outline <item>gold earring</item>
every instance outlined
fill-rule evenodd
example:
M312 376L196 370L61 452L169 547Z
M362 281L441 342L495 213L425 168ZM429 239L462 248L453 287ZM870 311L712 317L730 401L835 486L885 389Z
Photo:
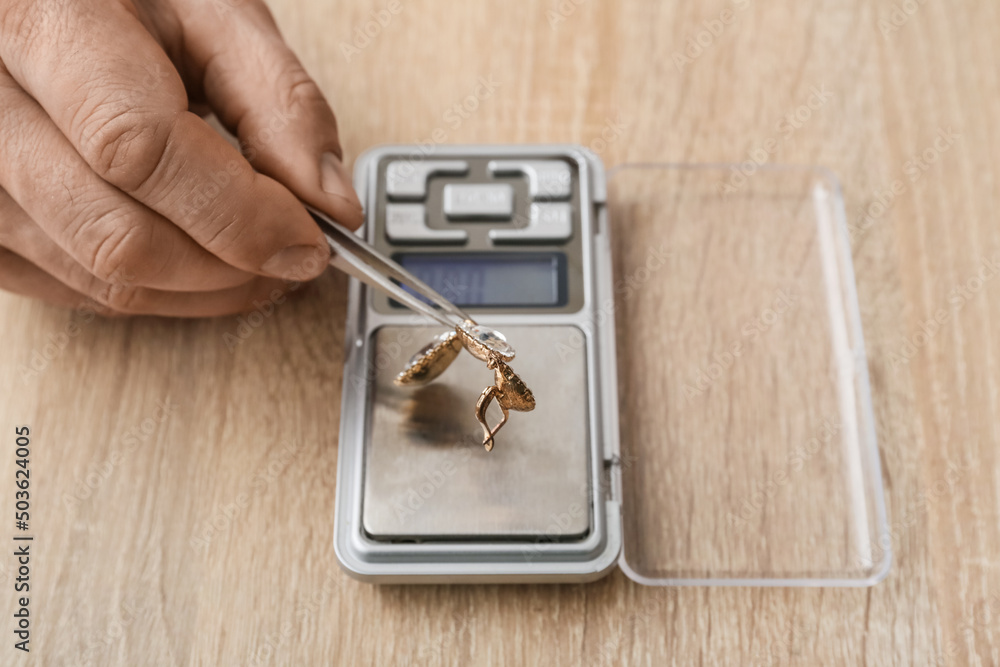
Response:
M462 344L458 332L450 331L440 335L422 348L412 357L403 371L398 374L394 381L397 386L421 386L428 383L442 374L459 354L462 348Z
M515 355L514 349L500 332L478 324L470 320L466 320L452 331L443 333L426 345L412 357L403 371L398 374L394 381L397 386L420 386L428 383L442 374L458 355L463 347L479 360L486 362L488 368L494 370L495 384L483 390L476 406L475 415L484 430L483 447L489 452L493 448L495 435L508 420L509 410L530 411L535 408L535 400L531 391L506 362L512 360ZM491 430L486 421L486 411L490 403L495 400L503 412L502 420Z
M484 431L484 438L483 445L487 451L492 451L495 435L508 420L509 410L522 411L532 411L535 407L535 400L532 392L514 371L498 357L494 357L487 363L487 367L494 369L495 379L495 385L484 389L477 403L475 414ZM500 422L491 430L486 419L486 411L489 405L495 399L502 411L503 416Z

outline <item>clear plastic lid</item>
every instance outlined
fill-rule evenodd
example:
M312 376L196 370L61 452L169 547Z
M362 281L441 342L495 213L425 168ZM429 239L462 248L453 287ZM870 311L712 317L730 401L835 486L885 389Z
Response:
M612 170L608 192L608 213L614 246L620 409L624 546L620 566L634 581L655 585L696 584L857 586L875 584L888 572L890 561L882 485L853 270L839 185L830 173L816 168L758 167L752 171L739 166L625 165Z

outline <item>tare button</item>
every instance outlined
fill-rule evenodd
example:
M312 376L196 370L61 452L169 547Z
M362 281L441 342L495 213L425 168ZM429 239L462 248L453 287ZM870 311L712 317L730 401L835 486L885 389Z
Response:
M451 219L459 218L508 219L513 215L513 187L509 184L446 184L443 191L443 207L445 215Z

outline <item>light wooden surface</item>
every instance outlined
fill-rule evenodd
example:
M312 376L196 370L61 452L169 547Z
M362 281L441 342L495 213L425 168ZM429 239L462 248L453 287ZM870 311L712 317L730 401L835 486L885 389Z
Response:
M33 429L33 641L30 661L12 649L13 558L0 559L3 664L393 665L1000 664L1000 438L996 421L1000 368L1000 280L974 281L983 261L1000 253L996 156L1000 155L1000 85L997 73L1000 13L995 2L823 0L819 2L598 2L455 3L400 0L402 10L349 63L340 48L383 2L271 1L276 20L336 107L346 153L352 157L373 143L425 141L439 127L449 142L594 142L605 161L737 161L774 138L771 162L824 164L840 175L855 236L853 247L896 559L888 580L869 590L655 589L636 586L618 572L595 584L566 586L380 587L354 582L339 571L331 547L346 280L332 274L269 317L231 353L222 340L238 321L95 320L7 295L0 296L0 417L7 455L0 457L0 514L13 514L13 426L26 423ZM499 85L458 124L447 110L474 91L481 77ZM778 125L811 97L814 89L831 93L792 133ZM933 147L940 131L958 135L924 172L908 161ZM688 64L674 61L706 27L719 31ZM900 194L867 222L858 216L898 179ZM928 337L913 335L942 308L949 320ZM17 369L41 354L43 371L25 380ZM960 300L952 290L973 280Z

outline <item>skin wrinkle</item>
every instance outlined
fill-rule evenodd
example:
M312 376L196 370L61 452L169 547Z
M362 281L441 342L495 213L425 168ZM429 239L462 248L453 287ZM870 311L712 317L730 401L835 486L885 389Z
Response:
M93 238L94 231L101 229L102 225L109 225L113 228L117 227L116 223L119 217L124 221L129 215L129 211L113 206L109 198L90 198L84 203L78 206L75 214L68 225L64 228L64 232L61 238L62 245L71 247L78 246L84 246L89 238ZM90 265L92 269L97 266L91 257Z
M204 246L210 250L217 251L225 249L227 244L220 241L220 237L224 237L231 227L243 225L245 221L230 208L221 208L217 207L209 210L200 212L201 220L192 222L191 231L201 235L203 227L206 230L217 230L204 241ZM259 176L248 166L240 165L241 174L249 180L247 190L254 190L254 183ZM231 183L228 187L233 188L240 187L235 183ZM234 241L236 237L228 238L230 244ZM243 195L241 191L237 196Z
M108 70L107 80L89 84L83 95L80 107L74 111L69 123L71 136L75 136L82 155L101 177L131 193L138 189L116 183L115 169L123 165L133 171L137 165L128 163L128 153L132 144L147 137L152 129L151 147L139 152L141 157L146 157L146 152L163 153L155 145L160 142L165 143L167 139L159 139L156 135L162 132L161 125L174 113L187 109L186 91L176 75L166 74L166 86L158 86L155 91L144 91L145 97L139 101L127 99L129 92L115 87L115 75ZM126 144L123 154L119 151L122 143ZM148 175L139 181L147 181Z
M105 288L100 301L104 304L116 311L128 314L136 314L138 310L137 305L141 291L127 286L123 288L110 284Z
M148 192L159 177L171 148L171 136L176 126L173 119L159 119L145 123L134 122L132 114L126 110L124 114L104 124L98 132L100 137L92 140L93 149L83 152L87 161L99 176L124 192L144 200L142 194ZM155 209L157 201L151 201L151 206Z
M119 153L125 143L124 150L128 150L128 145L139 134L148 132L141 122L133 120L138 113L135 109L120 105L107 116L100 113L100 107L86 111L81 120L73 119L71 125L79 128L77 132L80 153L97 174L105 180L112 182L111 173L119 166L128 164Z
M114 231L105 237L95 250L91 264L94 275L108 283L129 283L141 280L145 283L150 276L155 276L160 269L149 271L147 262L137 262L136 258L142 256L136 254L133 247L137 244L135 240L141 230L132 224L123 228L111 227Z
M244 233L245 227L240 219L233 216L226 223L222 224L212 236L206 240L205 245L210 249L221 247L225 247L233 243L240 234Z

